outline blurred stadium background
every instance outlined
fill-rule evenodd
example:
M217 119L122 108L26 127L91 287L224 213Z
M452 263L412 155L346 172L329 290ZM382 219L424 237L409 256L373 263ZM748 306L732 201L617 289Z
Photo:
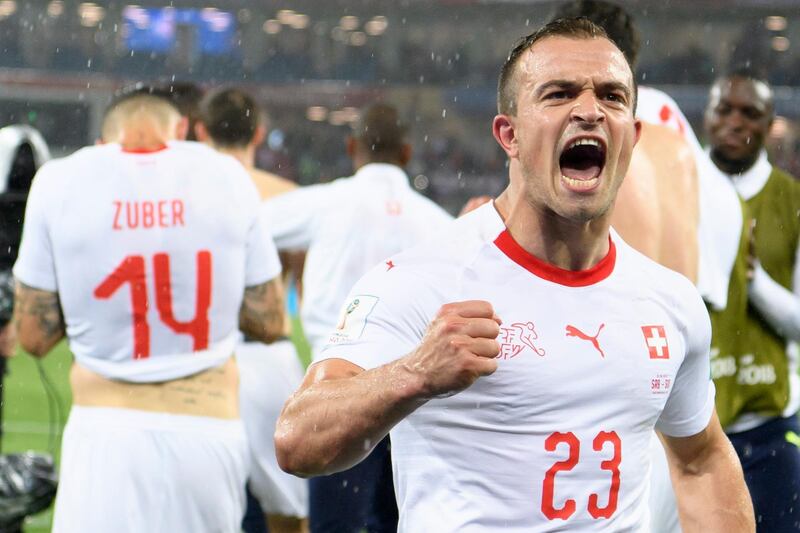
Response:
M414 186L454 213L470 195L498 193L505 185L504 158L490 135L497 71L513 42L548 19L556 2L483 0L145 0L141 3L64 0L0 0L0 125L27 123L41 130L55 156L64 155L96 140L102 111L114 89L136 80L192 81L206 88L237 84L253 92L271 114L268 140L257 153L261 167L306 185L351 173L342 142L359 106L379 97L395 102L412 120L416 152L409 169ZM778 117L768 142L773 162L800 177L800 0L642 0L619 2L635 14L643 41L638 76L641 83L661 88L676 99L700 134L708 87L716 75L734 65L749 64L764 72L776 89ZM26 357L15 357L7 380L3 450L47 449L50 431L47 401L33 361ZM61 395L64 410L70 401L66 378L70 357L64 344L44 362ZM48 531L49 514L33 517L26 531Z

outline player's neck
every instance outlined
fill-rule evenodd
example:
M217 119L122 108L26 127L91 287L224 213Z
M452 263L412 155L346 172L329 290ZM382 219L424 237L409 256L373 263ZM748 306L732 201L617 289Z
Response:
M164 148L171 139L167 136L153 132L143 131L131 131L125 130L121 137L120 144L125 151L141 152L156 151Z
M754 166L758 159L760 152L756 152L754 156L745 159L735 160L726 158L713 148L710 153L711 158L714 163L720 170L729 175L735 175L742 174L749 170Z
M609 250L608 236L610 224L607 216L587 222L574 222L566 220L551 212L545 212L532 207L524 200L513 201L506 195L500 199L496 206L514 240L529 253L541 260L563 269L575 271L589 269L605 258Z
M254 159L255 161L255 153L254 149L248 146L246 147L221 147L217 146L216 149L220 152L231 156L238 160L246 169L251 170L255 168Z

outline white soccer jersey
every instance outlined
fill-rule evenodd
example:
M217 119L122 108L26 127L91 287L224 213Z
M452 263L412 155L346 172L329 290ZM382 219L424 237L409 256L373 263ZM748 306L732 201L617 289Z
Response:
M238 162L198 143L172 142L165 149L144 153L124 152L118 144L89 147L43 166L34 180L28 202L22 242L14 273L22 283L38 289L58 292L64 314L70 347L79 363L108 378L142 382L176 379L220 364L233 353L238 334L238 313L245 287L266 282L280 273L280 264L259 211L258 194L248 174Z
M741 203L729 179L719 171L704 151L690 124L674 100L661 90L645 87L638 87L637 117L646 122L669 127L679 132L690 145L694 153L699 182L699 202L700 206L698 235L699 261L697 286L706 301L719 311L726 307L730 275L738 252L743 220Z
M671 436L692 436L707 427L714 405L714 389L709 377L710 320L695 288L683 277L659 265L629 247L612 231L610 254L589 271L571 272L546 264L524 251L511 237L491 203L459 219L435 241L392 257L392 267L378 266L356 284L322 358L343 358L369 370L415 350L441 304L474 299L489 300L501 320L499 368L492 376L482 377L462 393L429 401L397 425L391 433L395 481L400 512L400 531L473 532L618 531L646 531L651 438L654 427Z
M361 167L353 177L339 179L330 183L301 188L272 198L263 204L272 234L279 249L307 249L303 278L303 300L301 315L304 331L316 356L336 323L340 307L353 284L368 270L395 253L419 243L450 221L451 217L434 203L410 188L406 174L399 167L388 164L373 163Z

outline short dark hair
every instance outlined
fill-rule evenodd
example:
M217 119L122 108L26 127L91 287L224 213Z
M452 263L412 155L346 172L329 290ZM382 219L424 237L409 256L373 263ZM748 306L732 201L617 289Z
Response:
M516 64L524 52L532 47L539 41L548 37L561 37L587 39L604 38L615 44L601 27L584 17L566 18L553 20L535 32L520 39L511 51L502 67L498 82L497 99L497 108L499 113L514 116L516 112L516 84L514 79L516 71Z
M402 119L396 107L385 103L377 103L368 106L362 110L360 117L353 129L353 136L372 162L387 162L394 163L402 159L404 146L407 144L408 126Z
M774 92L769 82L765 72L762 68L755 66L748 62L743 64L736 64L730 68L727 72L717 77L712 85L712 89L725 81L736 79L746 80L755 84L761 84L769 91L765 102L769 107L769 115L773 117L775 113Z
M614 42L627 58L633 68L637 63L641 40L632 16L620 6L603 0L576 0L559 5L552 19L585 17L604 29L608 37Z
M146 97L150 97L157 98L169 103L175 109L180 112L178 108L172 99L167 88L143 82L137 82L133 84L124 86L113 93L110 103L107 106L104 112L104 118L106 117L121 104L135 98Z
M207 96L201 104L201 119L212 140L216 145L224 147L240 147L245 146L253 140L257 129L262 122L262 110L253 97L238 88L227 88L215 92Z
M204 89L195 83L186 81L176 81L163 84L162 89L168 93L173 103L182 115L187 118L189 123L186 140L197 140L195 133L195 125L200 119L200 106L205 93Z
M748 62L749 63L737 64L733 65L727 72L718 78L719 80L723 79L740 78L747 79L763 83L769 87L770 85L765 70Z

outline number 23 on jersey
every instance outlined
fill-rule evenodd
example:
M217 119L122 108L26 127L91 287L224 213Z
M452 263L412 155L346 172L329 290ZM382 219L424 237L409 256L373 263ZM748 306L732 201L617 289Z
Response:
M197 278L195 300L195 315L191 321L179 321L174 317L170 262L170 256L165 253L156 253L152 258L157 311L162 322L177 334L183 334L192 336L194 352L208 348L210 326L208 316L211 300L212 272L212 256L210 251L202 250L196 254ZM95 288L94 295L96 299L108 299L125 284L129 284L132 310L132 321L134 344L133 351L134 359L144 359L150 356L150 326L147 320L149 305L145 256L131 255L123 259L116 269Z
M542 483L542 494L541 511L550 520L560 519L567 520L576 512L576 500L571 498L566 499L560 508L555 507L554 498L557 473L570 471L579 463L581 443L574 433L570 432L565 433L554 432L544 442L546 451L553 452L561 445L566 445L569 456L565 459L554 463L547 471ZM590 494L588 500L588 512L594 519L609 518L613 515L617 508L620 485L620 472L619 467L622 459L621 440L615 431L608 432L600 431L592 441L593 452L600 452L609 444L613 454L611 458L601 462L600 468L610 472L610 485L605 506L600 507L600 497L596 494Z

